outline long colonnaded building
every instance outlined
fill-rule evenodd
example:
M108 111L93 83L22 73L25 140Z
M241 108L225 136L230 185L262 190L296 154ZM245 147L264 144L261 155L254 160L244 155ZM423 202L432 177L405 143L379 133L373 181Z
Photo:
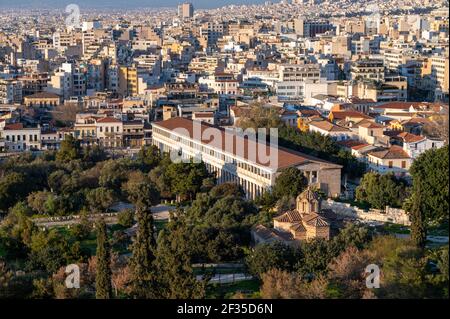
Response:
M152 123L152 144L158 147L160 151L175 154L184 160L196 159L204 162L209 172L214 173L217 179L217 183L232 182L238 183L244 190L248 198L253 199L271 189L282 168L295 167L302 171L311 185L319 188L330 197L339 196L341 188L341 170L342 166L307 155L267 143L262 143L247 136L243 137L231 129L225 129L202 122L179 117ZM266 157L259 156L259 152L265 153Z

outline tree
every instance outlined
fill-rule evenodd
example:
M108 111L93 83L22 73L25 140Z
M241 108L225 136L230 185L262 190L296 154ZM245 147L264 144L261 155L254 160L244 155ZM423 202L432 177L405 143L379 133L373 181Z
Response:
M134 222L134 212L131 210L124 210L118 214L118 224L124 227L128 228L132 226Z
M291 299L322 299L327 298L327 290L328 282L325 278L321 276L311 281L304 280L299 274L277 269L272 269L262 275L262 282L261 293L263 298L268 298L272 299L276 298Z
M159 203L160 194L155 184L148 179L149 178L145 178L141 180L135 179L131 179L124 185L123 189L127 195L128 199L134 204L137 210L150 210L151 207Z
M307 181L305 177L302 172L298 169L294 167L290 167L282 170L280 174L276 179L274 189L273 187L273 192L276 198L280 199L285 196L295 197L302 192L307 185Z
M76 140L73 136L69 135L65 135L64 139L61 143L60 149L58 151L56 155L56 160L60 162L68 162L72 160L80 158L81 154L81 149L79 141Z
M213 197L221 197L230 196L242 197L246 196L241 186L235 183L227 182L215 186L211 189L210 194Z
M110 247L108 242L106 225L104 220L100 220L97 224L97 247L96 256L97 260L96 271L96 299L110 299L112 296L112 291L111 278L112 274L110 266L111 260Z
M28 191L28 187L27 182L24 175L16 172L12 172L0 178L0 211L5 211L10 207L15 204L16 201L27 196Z
M420 191L421 183L418 183L415 192L413 196L413 202L411 212L410 214L411 218L411 238L413 242L417 247L424 248L426 243L426 239L427 231L425 223L421 209L421 205L422 195Z
M28 195L27 200L29 206L40 214L44 213L46 210L46 203L50 194L49 192L45 191L38 191L32 193Z
M132 295L137 298L153 298L157 297L156 289L157 287L155 270L154 265L156 245L153 217L151 213L148 209L140 209L136 211L137 227L135 236L133 240L131 249L132 253L129 264L130 268L130 274L132 286Z
M88 203L91 210L99 212L106 212L110 206L114 203L115 199L115 195L113 190L104 187L100 187L87 191L86 198Z
M439 149L432 149L425 152L416 159L411 166L410 171L413 181L413 186L412 195L417 197L420 196L420 210L426 223L432 222L439 223L444 221L448 221L449 215L449 159L448 154L449 150L449 146L447 145Z
M253 252L246 258L246 264L250 273L259 278L268 271L272 269L277 269L291 271L298 257L299 252L295 249L281 242L277 242L269 244L263 244L257 245Z
M189 239L189 234L184 231L182 223L174 218L165 229L161 231L158 239L156 263L159 277L160 297L170 299L186 299L203 298L205 293L205 282L197 280L193 273L192 266L192 256L189 254L190 250L188 246L191 242Z
M388 205L392 207L401 207L407 195L407 189L406 182L397 178L391 173L383 175L373 172L369 172L364 175L359 185L356 189L356 200L367 203L373 207L379 209L383 209Z
M239 119L237 125L244 130L250 128L254 129L256 134L259 128L264 128L268 129L273 128L277 128L282 126L282 121L281 123L280 117L276 109L272 108L264 107L260 104L256 104L251 107L249 112L243 114Z
M334 140L328 136L315 132L308 132L299 131L292 127L282 126L279 130L279 145L286 147L314 156L342 165L343 165L343 173L347 174L349 178L356 178L361 176L366 170L366 166L357 160L350 152L342 150Z
M160 150L154 145L150 145L152 146L143 146L137 155L137 160L140 164L142 168L145 172L149 172L150 171L157 166L158 166L161 161L161 155Z
M194 195L198 193L201 189L203 185L204 180L210 177L210 174L208 172L204 163L170 163L164 173L170 185L171 192L177 196L177 200L188 199L192 199Z

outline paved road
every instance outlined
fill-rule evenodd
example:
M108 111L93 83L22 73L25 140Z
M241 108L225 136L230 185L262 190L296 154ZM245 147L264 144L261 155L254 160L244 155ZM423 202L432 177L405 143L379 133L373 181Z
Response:
M37 226L44 227L48 228L51 227L65 226L75 224L79 222L79 218L71 218L71 216L64 216L68 220L53 221L49 221L44 217L41 222L40 219L35 219L34 221ZM165 220L169 219L169 212L175 208L169 205L164 205L160 204L153 207L151 209L155 220ZM128 209L134 209L133 205L126 203L119 203L114 206L115 210L119 212ZM115 216L111 216L105 217L105 222L108 224L113 224L117 223L117 215ZM95 215L92 219L90 220L95 220Z
M233 274L217 274L210 279L208 283L212 284L215 283L223 284L227 283L231 283L253 279L253 277L249 275L247 275L243 273L237 273ZM202 280L203 276L202 275L198 275L196 276L197 280Z

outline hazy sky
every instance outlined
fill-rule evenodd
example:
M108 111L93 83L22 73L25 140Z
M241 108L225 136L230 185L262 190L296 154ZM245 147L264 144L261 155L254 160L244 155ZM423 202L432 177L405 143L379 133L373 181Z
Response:
M81 7L93 7L97 8L108 7L120 8L123 7L130 7L134 8L139 7L174 7L178 4L185 1L181 0L0 0L0 7L15 7L46 8L55 8L59 7L63 8L67 5L72 3L77 4ZM212 8L219 7L230 4L245 4L262 3L266 0L191 0L195 8ZM277 0L273 2L279 2Z

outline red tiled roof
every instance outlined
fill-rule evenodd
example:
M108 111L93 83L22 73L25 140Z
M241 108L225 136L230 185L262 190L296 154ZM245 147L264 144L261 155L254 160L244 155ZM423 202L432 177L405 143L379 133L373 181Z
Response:
M368 121L363 123L362 123L357 126L360 126L366 128L384 128L384 126L375 122Z
M421 141L425 139L425 137L416 135L411 133L405 132L403 132L397 135L397 136L403 139L404 142L409 143Z
M122 121L113 117L105 117L103 118L99 119L98 118L97 123L118 123L122 122Z
M331 115L333 116L333 120L339 120L344 119L348 117L358 118L371 119L373 118L363 113L356 111L333 111L330 113L330 117Z
M302 218L300 214L297 210L292 210L288 211L279 216L278 216L273 219L279 222L287 222L291 223L295 222L299 222L303 219Z
M377 151L369 153L371 156L382 159L409 159L410 157L403 149L402 147L395 145L387 149L379 151Z
M167 130L173 131L177 131L177 133L197 140L201 139L201 143L221 150L233 154L250 161L254 161L261 166L270 167L278 169L300 165L308 163L315 163L323 165L330 168L339 168L342 166L329 162L298 152L280 147L276 148L268 144L262 143L246 137L240 137L233 131L214 126L204 122L196 121L180 117L176 117L163 121L152 123L153 126L159 126ZM271 166L275 163L266 163L270 158L270 154L277 154L277 163L276 167ZM200 137L194 136L194 125L198 125ZM268 158L259 158L258 153L264 153ZM215 138L214 133L220 132L220 138ZM211 132L207 131L212 128L216 129ZM256 150L256 155L251 151ZM265 150L260 150L261 146Z
M349 148L356 150L357 150L370 145L370 144L365 143L357 140L344 140L346 141L342 141L336 142L340 145L344 147Z
M23 129L23 124L21 123L11 123L13 124L9 124L5 125L4 129L7 130L18 130Z
M324 120L325 121L313 121L309 123L309 126L313 126L326 131L331 132L349 132L350 130L344 127L339 126L332 123Z

